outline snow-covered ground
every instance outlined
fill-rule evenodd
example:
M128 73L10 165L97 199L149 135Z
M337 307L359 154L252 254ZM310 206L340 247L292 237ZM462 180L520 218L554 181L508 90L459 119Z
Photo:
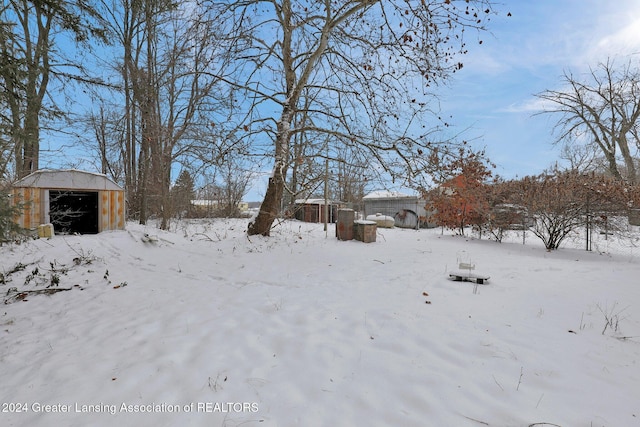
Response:
M379 229L376 243L336 241L333 225L325 235L322 225L288 221L278 227L270 238L245 236L246 220L220 220L178 225L171 233L130 223L125 231L82 236L61 236L0 248L0 302L0 426L503 426L619 427L640 425L640 251L638 239L596 241L592 252L585 252L579 239L549 253L530 234L525 246L517 234L504 243L452 236L439 230ZM467 261L492 278L484 285L450 281L447 273ZM23 291L44 291L49 286L68 290L49 294Z

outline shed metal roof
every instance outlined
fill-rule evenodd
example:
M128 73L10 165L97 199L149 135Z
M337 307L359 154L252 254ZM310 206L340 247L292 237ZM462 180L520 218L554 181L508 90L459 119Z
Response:
M297 199L295 200L295 204L299 204L300 205L304 204L315 205L324 205L325 203L325 199L317 198L313 199ZM342 203L342 202L331 200L327 200L328 204L338 204Z
M14 183L14 187L25 187L36 188L59 189L96 190L124 190L120 186L103 174L77 170L73 169L61 170L55 170L43 169L32 173Z
M368 194L363 197L363 199L368 200L377 200L400 199L417 199L418 196L397 192L383 190L381 191L375 191Z

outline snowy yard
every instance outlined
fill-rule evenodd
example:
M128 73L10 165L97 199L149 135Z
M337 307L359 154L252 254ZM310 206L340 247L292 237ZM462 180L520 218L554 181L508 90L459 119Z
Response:
M0 248L0 378L0 424L4 426L391 426L527 426L600 427L640 426L640 247L639 239L596 241L593 252L585 252L579 238L550 253L530 234L525 246L515 234L505 243L451 236L439 230L379 229L375 244L336 241L333 225L326 236L321 225L289 221L279 226L270 238L245 236L246 220L221 220L180 225L172 233L130 223L125 231L79 236L61 236ZM484 285L448 280L448 273L462 262L471 262L492 278ZM68 290L46 295L47 286Z

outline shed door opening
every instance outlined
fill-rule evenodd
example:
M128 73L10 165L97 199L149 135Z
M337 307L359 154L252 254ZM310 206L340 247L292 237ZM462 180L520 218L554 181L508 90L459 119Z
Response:
M395 226L401 228L417 228L418 222L418 218L415 212L406 209L402 209L394 215L395 222Z
M94 234L98 233L98 192L86 191L75 191L49 190L49 210L50 220L53 225L56 233L67 233Z

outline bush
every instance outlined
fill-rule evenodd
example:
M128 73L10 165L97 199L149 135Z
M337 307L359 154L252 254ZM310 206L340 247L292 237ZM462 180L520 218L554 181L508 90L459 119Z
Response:
M15 203L11 200L12 195L7 187L0 187L0 245L10 241L14 240L16 236L23 234L23 230L14 222L15 217L20 214L23 205L19 203Z
M624 184L609 177L593 173L585 174L574 171L565 171L553 170L547 173L513 182L516 191L512 191L512 202L524 207L533 216L532 233L542 240L548 250L558 249L560 245L568 236L585 227L589 231L596 223L597 218L610 218L621 215L626 215L630 201ZM607 221L607 226L613 224Z

